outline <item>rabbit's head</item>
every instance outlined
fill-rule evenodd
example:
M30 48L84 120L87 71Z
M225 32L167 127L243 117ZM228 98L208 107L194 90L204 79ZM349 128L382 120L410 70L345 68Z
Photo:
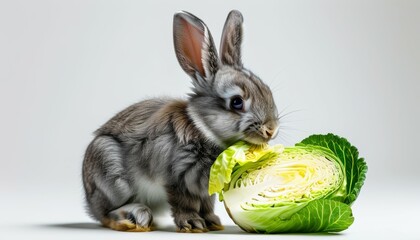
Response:
M270 88L252 72L244 68L241 59L242 26L243 18L239 11L234 10L229 13L223 30L220 48L220 55L218 55L210 32L205 23L191 13L181 12L174 15L174 43L177 58L182 68L193 80L193 91L190 95L188 113L194 123L207 138L222 146L226 146L238 140L243 140L256 144L266 143L276 135L278 128L278 112Z

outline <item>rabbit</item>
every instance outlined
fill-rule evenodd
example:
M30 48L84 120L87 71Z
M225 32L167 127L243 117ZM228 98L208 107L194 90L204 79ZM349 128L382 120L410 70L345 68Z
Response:
M223 30L219 57L209 30L203 21L192 14L184 11L175 14L173 22L174 45L176 56L182 69L191 77L193 85L192 91L186 99L157 98L141 101L120 112L97 130L94 138L87 148L84 157L82 171L87 209L88 213L106 227L121 231L149 231L154 230L153 213L165 205L169 206L178 232L203 232L223 229L220 219L214 212L215 196L208 195L208 183L211 166L219 154L227 147L236 141L242 140L255 144L264 144L276 136L279 123L277 110L270 88L252 72L244 68L241 59L242 26L243 20L242 13L233 9L228 15Z

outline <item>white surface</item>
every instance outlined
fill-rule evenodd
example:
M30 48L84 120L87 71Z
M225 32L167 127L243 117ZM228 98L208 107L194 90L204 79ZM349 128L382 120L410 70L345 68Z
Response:
M71 194L71 191L62 189L51 191L29 191L24 194L20 193L8 194L2 197L2 205L7 207L1 210L4 217L0 218L0 230L2 239L30 239L34 240L65 239L153 239L227 239L231 240L242 239L310 239L314 238L329 239L399 239L403 240L414 239L420 239L418 232L418 216L420 212L420 195L413 190L415 184L408 185L404 187L391 185L386 189L374 189L368 182L358 199L352 207L355 218L354 224L344 232L331 234L324 233L312 234L284 234L270 235L245 233L233 224L226 214L221 203L217 202L217 213L221 216L226 227L225 231L196 234L175 233L175 228L169 217L163 217L156 219L158 227L156 231L145 233L131 233L119 232L103 228L88 218L84 213L81 201L81 192L75 192Z
M99 239L131 238L135 239L190 238L252 239L266 236L244 234L234 226L219 203L217 210L224 223L231 226L225 232L196 235L175 234L166 230L150 233L121 233L95 227L82 208L81 163L84 151L92 137L91 133L117 112L134 102L152 96L170 95L184 97L189 91L189 79L179 66L173 51L172 34L172 13L181 10L188 10L203 19L210 29L217 45L227 13L232 9L241 9L245 19L243 53L244 65L256 73L272 87L279 110L287 114L281 121L283 128L274 143L292 144L313 133L332 132L343 136L358 147L361 154L366 158L369 168L366 184L354 206L355 223L343 234L327 236L332 238L353 239L420 239L418 231L419 205L420 160L418 152L420 128L420 1L371 1L363 0L345 1L327 0L301 1L214 1L199 2L190 0L176 1L99 1L94 0L54 1L45 0L31 1L0 1L0 163L0 231L2 239L20 239L24 237L32 239ZM269 238L290 239L316 237L325 239L326 235L305 235L287 234Z

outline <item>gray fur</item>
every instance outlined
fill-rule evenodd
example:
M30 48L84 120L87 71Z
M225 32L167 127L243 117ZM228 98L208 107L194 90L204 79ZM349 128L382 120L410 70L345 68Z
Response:
M274 136L278 126L277 110L270 89L255 74L237 65L222 64L219 60L209 31L202 21L191 14L183 12L174 16L174 41L182 42L185 34L177 35L185 27L195 27L205 34L197 39L203 39L201 64L178 48L185 45L175 43L176 53L181 66L192 77L194 88L188 100L182 100L163 98L146 100L133 105L120 112L95 132L95 138L87 148L83 164L83 180L86 196L87 208L92 217L100 221L106 226L119 230L132 230L130 223L126 226L120 225L129 221L140 230L150 229L153 218L152 214L169 203L178 231L193 232L221 229L220 219L214 214L214 196L208 196L208 181L210 168L217 156L230 144L241 139L257 144L265 143ZM229 32L241 27L242 21L233 21L229 16L225 28L225 36L235 37L238 32ZM244 111L230 109L230 100L239 95L244 101ZM230 56L236 63L241 62L239 52ZM238 17L238 12L228 15ZM204 71L200 71L200 66L204 66ZM227 56L232 53L221 52Z
M242 28L243 18L241 13L236 10L232 10L229 14L226 20L222 34L222 37L220 47L221 52L220 57L222 63L239 69L243 67L241 59L241 54L242 32L243 32Z

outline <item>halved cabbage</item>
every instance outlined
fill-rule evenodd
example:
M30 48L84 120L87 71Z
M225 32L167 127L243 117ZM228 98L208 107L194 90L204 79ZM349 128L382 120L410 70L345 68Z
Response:
M233 221L246 231L271 233L286 232L317 232L321 231L338 232L348 228L354 221L350 206L357 196L363 183L367 169L366 164L362 158L358 159L358 151L346 140L332 134L326 135L313 135L292 147L284 148L280 145L272 146L267 145L257 146L242 142L238 142L221 153L211 168L209 186L209 194L218 193Z

